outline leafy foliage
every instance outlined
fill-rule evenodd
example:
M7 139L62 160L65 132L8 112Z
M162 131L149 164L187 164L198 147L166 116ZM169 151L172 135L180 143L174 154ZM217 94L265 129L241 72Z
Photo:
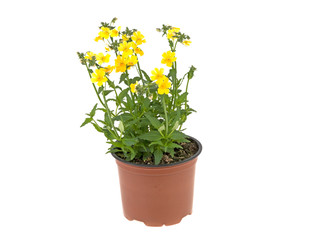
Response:
M171 87L165 86L165 89L160 92L158 88L162 87L158 83L160 79L156 82L140 67L139 62L130 65L128 62L124 71L118 69L121 73L119 77L118 83L112 80L107 66L105 67L98 63L96 54L92 55L91 52L81 53L77 52L78 56L82 65L86 66L89 76L93 80L97 80L98 86L93 82L92 84L99 101L90 111L81 126L82 127L90 123L99 132L104 134L108 142L111 146L108 152L120 152L125 156L126 160L130 161L136 158L142 159L153 158L155 164L160 164L164 153L169 153L173 156L175 149L182 148L180 143L184 142L188 142L187 137L183 132L182 126L190 114L195 111L188 104L188 87L189 81L193 78L196 68L192 65L188 71L181 79L177 75L177 68L176 61L173 61L168 73L164 78L171 82ZM114 31L114 37L110 34L108 39L104 40L108 48L113 50L118 58L124 56L124 52L119 51L120 47L123 42L134 43L135 47L133 55L137 57L137 46L140 47L138 43L144 37L135 29L131 29L127 28L122 31L118 31L114 24L117 20L115 17L110 23L102 22L100 28L107 32ZM176 28L164 24L158 31L162 32L163 36L167 36L168 44L172 53L176 53L176 45L191 38L187 35L182 33ZM103 68L105 72L104 79L100 78L98 70ZM131 69L136 68L138 75L131 77ZM185 81L185 89L181 88ZM97 115L101 115L100 119L96 119ZM99 82L102 83L99 87ZM116 71L117 67L115 63Z

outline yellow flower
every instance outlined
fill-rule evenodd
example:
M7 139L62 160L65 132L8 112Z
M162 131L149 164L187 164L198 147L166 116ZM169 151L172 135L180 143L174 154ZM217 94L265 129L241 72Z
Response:
M119 33L117 29L112 29L114 30L111 30L110 36L113 37L118 37Z
M97 42L100 40L103 40L101 36L98 36L93 40Z
M125 72L126 70L127 58L126 58L123 56L118 55L116 59L115 60L115 64L116 72Z
M107 80L107 78L105 76L105 72L103 68L99 68L101 69L97 69L94 71L96 72L91 74L92 78L91 79L92 83L98 82L97 83L98 86L102 86L104 81L105 83Z
M128 41L130 39L125 35L127 34L123 34L122 37L123 41Z
M150 72L152 73L151 80L155 81L156 79L157 81L156 83L158 84L164 79L165 75L163 74L164 70L163 68L157 69L159 68L156 68L152 71Z
M164 78L160 83L158 86L159 86L158 89L158 94L168 94L169 92L169 88L171 87L171 83L167 77L164 77Z
M99 36L102 38L108 39L110 35L110 31L111 32L109 28L105 27L101 27L101 30L103 30L99 32Z
M105 50L109 52L110 50L111 52L111 48L109 47L105 47Z
M88 53L87 51L87 56L86 54L85 59L93 60L92 59L92 57L96 55L94 53L89 51Z
M136 63L137 65L138 60L137 56L133 55L127 59L127 65L130 67L135 65Z
M131 43L127 43L125 40L123 43L119 45L118 50L121 52L123 52L123 55L126 56L133 54L132 48L131 50L130 48L132 47Z
M97 60L99 65L103 64L104 63L108 63L111 55L110 54L106 54L105 57L103 53L100 53L96 55L96 60Z
M172 67L172 63L176 61L177 58L175 56L175 52L167 51L169 52L164 52L162 55L163 59L161 61L162 64L166 64L168 67Z
M182 42L185 46L189 46L192 42L188 40L185 40Z
M144 52L138 47L137 46L134 50L135 53L140 55L141 56L145 55L144 54Z
M146 40L145 40L143 35L142 35L140 31L136 32L134 32L132 38L133 42L134 40L137 45L141 45L141 44L146 42Z
M173 28L171 29L169 29L167 33L167 38L170 39L174 39L176 35L175 32L179 32L180 30L180 28L171 27Z
M108 65L108 66L104 68L104 70L106 74L110 74L115 68L115 66Z
M138 83L138 81L137 81L134 83L130 84L131 92L134 93L136 92L136 86Z

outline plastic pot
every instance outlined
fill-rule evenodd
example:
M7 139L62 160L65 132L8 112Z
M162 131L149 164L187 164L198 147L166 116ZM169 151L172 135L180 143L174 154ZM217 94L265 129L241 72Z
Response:
M152 165L139 165L123 160L116 155L112 154L115 159L118 166L121 193L124 216L129 220L143 221L146 226L156 226L171 225L179 223L184 217L192 213L195 171L195 167L198 155L201 153L202 147L201 143L190 136L190 138L197 143L199 148L196 154L185 160L173 164L156 166Z

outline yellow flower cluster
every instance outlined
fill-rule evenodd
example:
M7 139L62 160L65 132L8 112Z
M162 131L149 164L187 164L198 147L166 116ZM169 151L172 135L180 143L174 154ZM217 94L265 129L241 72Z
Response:
M180 28L172 27L170 27L172 28L168 30L166 34L167 35L167 39L173 40L176 39L176 33L179 33L180 32ZM186 46L189 46L191 43L191 41L187 40L183 40L184 41L180 42Z
M168 30L167 34L167 38L170 39L175 39L176 38L176 34L174 34L180 31L180 28L178 28L172 27L172 28Z
M133 55L129 56L123 55L121 57L119 54L115 60L115 64L116 72L124 72L132 66L134 66L138 61L137 56Z
M91 76L91 80L93 83L97 83L98 86L102 86L102 84L108 80L106 76L106 74L108 75L114 70L115 66L107 65L109 66L99 68L95 70L95 73L92 73ZM101 53L95 54L94 53L90 51L89 50L84 58L90 60L96 60L99 65L101 65L104 63L108 63L110 58L110 54L103 55L105 54Z
M124 72L132 66L134 66L138 61L137 54L138 54L143 57L144 53L138 46L139 45L146 42L143 35L142 35L139 30L138 32L134 32L132 37L131 38L132 41L128 42L130 40L126 35L122 35L123 42L119 45L118 50L119 51L121 55L118 55L115 61L115 64L116 72Z
M106 83L107 79L105 75L105 70L102 68L100 68L95 70L95 71L96 72L91 74L92 78L91 79L92 83L97 83L98 86L102 86L105 81Z
M117 37L119 36L119 32L121 29L121 27L116 28L118 29L113 29L111 30L110 28L106 27L101 27L101 31L99 32L97 37L94 39L97 43L99 40L108 39L110 37Z
M167 51L168 52L164 52L162 55L163 59L161 61L162 64L166 64L168 67L172 67L172 63L176 61L177 58L175 56L175 52Z
M157 69L159 68L155 68L151 73L152 73L151 80L156 81L156 83L158 86L158 94L162 95L163 94L168 94L169 92L169 88L171 87L171 83L167 77L162 73L164 73L164 69L163 68Z
M121 36L122 39L122 43L120 43L118 49L119 53L116 58L114 66L109 65L96 70L92 75L91 82L97 82L98 86L101 86L103 82L107 81L105 74L109 74L115 69L116 72L124 72L129 69L133 66L137 64L138 60L137 55L143 56L144 54L139 45L146 42L144 37L140 31L134 32L130 38L125 34L120 33L121 28L120 26L117 28L111 29L108 27L101 27L97 37L94 39L97 43L100 40L107 40L111 37L112 38ZM87 52L85 59L91 60L95 59L100 66L104 63L109 63L111 55L101 53L95 54L91 52ZM111 51L110 47L108 46L104 48L107 52ZM135 86L134 89L135 92Z

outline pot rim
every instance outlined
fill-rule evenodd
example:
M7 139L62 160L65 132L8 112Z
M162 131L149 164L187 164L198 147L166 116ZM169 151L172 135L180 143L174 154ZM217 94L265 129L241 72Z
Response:
M188 158L184 160L169 164L157 165L151 165L145 164L145 165L133 163L134 162L127 161L119 157L114 153L111 153L113 157L117 160L126 164L138 167L145 168L163 168L178 165L180 165L190 161L198 157L200 154L202 150L202 144L195 138L188 135L186 135L189 139L193 140L198 146L198 150L195 154Z

